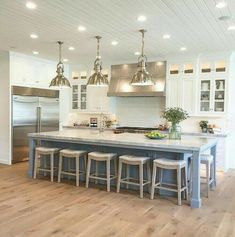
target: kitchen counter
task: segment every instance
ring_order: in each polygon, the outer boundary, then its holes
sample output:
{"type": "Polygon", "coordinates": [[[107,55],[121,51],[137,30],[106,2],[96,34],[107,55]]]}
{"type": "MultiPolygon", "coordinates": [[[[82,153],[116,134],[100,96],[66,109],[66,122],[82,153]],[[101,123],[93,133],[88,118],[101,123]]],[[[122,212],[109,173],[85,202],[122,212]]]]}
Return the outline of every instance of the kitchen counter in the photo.
{"type": "MultiPolygon", "coordinates": [[[[90,151],[116,152],[118,155],[127,154],[131,154],[143,156],[148,156],[152,159],[155,159],[159,157],[164,157],[174,159],[186,159],[190,156],[192,156],[193,164],[193,182],[191,204],[192,207],[197,208],[201,207],[200,188],[200,153],[210,149],[215,161],[216,161],[216,151],[217,139],[215,138],[188,136],[182,136],[182,140],[170,140],[166,139],[160,140],[152,140],[145,137],[144,134],[137,134],[129,133],[115,134],[111,131],[105,131],[101,133],[97,130],[81,129],[66,129],[66,130],[50,132],[34,133],[29,134],[30,142],[30,161],[29,174],[32,178],[36,143],[39,139],[43,146],[64,148],[79,149],[90,151]]],[[[214,187],[216,184],[216,179],[213,185],[214,187]]],[[[215,166],[213,170],[217,170],[215,166]]],[[[215,171],[213,176],[215,177],[215,171]]],[[[214,167],[216,163],[214,162],[214,167]]]]}

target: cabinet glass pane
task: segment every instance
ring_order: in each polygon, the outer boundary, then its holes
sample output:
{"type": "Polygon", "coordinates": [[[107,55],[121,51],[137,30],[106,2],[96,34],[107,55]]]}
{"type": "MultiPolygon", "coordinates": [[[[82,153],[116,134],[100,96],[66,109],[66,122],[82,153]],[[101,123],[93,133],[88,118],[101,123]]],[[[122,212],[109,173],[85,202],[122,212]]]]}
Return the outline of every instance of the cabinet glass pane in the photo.
{"type": "Polygon", "coordinates": [[[78,109],[78,102],[73,102],[72,105],[72,109],[78,109]]]}
{"type": "Polygon", "coordinates": [[[210,93],[211,87],[211,81],[209,80],[202,80],[201,83],[200,101],[200,111],[209,112],[210,110],[210,103],[211,97],[210,95],[211,91],[210,93]]]}
{"type": "Polygon", "coordinates": [[[187,75],[192,74],[194,73],[194,65],[192,64],[184,64],[183,67],[183,73],[185,74],[189,74],[187,75]]]}
{"type": "Polygon", "coordinates": [[[215,112],[224,112],[224,101],[215,101],[214,108],[215,108],[215,112]]]}
{"type": "Polygon", "coordinates": [[[215,71],[218,72],[225,72],[226,70],[226,62],[224,61],[219,61],[215,62],[215,71]]]}
{"type": "Polygon", "coordinates": [[[170,72],[168,72],[172,75],[180,74],[179,73],[179,65],[175,64],[176,65],[171,65],[170,68],[170,72]]]}
{"type": "Polygon", "coordinates": [[[78,85],[73,85],[72,88],[73,93],[77,93],[78,91],[78,85]]]}
{"type": "Polygon", "coordinates": [[[201,64],[201,73],[209,73],[213,70],[212,69],[211,63],[207,62],[205,62],[201,64]]]}
{"type": "Polygon", "coordinates": [[[224,91],[225,89],[225,80],[223,79],[216,79],[215,82],[216,87],[216,91],[224,91]]]}
{"type": "Polygon", "coordinates": [[[87,89],[87,86],[85,85],[81,85],[81,93],[86,93],[87,89]]]}

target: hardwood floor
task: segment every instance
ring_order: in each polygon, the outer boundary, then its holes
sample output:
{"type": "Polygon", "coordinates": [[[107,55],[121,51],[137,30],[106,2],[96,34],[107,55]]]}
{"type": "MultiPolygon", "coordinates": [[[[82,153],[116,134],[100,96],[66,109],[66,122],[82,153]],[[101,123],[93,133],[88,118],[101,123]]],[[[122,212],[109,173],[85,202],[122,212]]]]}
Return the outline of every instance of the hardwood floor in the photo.
{"type": "Polygon", "coordinates": [[[149,200],[148,195],[142,200],[138,197],[138,193],[132,192],[122,192],[118,194],[114,192],[108,193],[96,187],[87,189],[68,184],[59,183],[52,183],[46,180],[32,180],[27,177],[27,163],[23,163],[12,166],[0,166],[0,237],[76,237],[107,237],[111,236],[128,237],[164,237],[173,236],[188,237],[192,236],[199,237],[235,237],[235,171],[231,171],[225,174],[221,173],[218,174],[218,186],[216,190],[210,193],[209,199],[203,197],[203,208],[192,210],[185,201],[181,207],[176,205],[177,200],[173,198],[169,199],[161,197],[154,200],[149,200]]]}

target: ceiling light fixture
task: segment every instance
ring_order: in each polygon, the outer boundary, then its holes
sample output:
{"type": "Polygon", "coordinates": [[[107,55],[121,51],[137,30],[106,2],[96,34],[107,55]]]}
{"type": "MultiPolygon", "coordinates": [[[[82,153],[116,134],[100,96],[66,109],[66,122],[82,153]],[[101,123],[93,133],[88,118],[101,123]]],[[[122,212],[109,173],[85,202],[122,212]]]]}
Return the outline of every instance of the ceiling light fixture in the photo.
{"type": "Polygon", "coordinates": [[[75,50],[76,49],[72,46],[71,45],[68,49],[71,51],[75,50]]]}
{"type": "Polygon", "coordinates": [[[29,0],[26,4],[26,6],[28,9],[32,9],[32,10],[37,8],[37,6],[34,2],[30,1],[29,0]]]}
{"type": "Polygon", "coordinates": [[[235,25],[231,25],[230,26],[229,25],[227,29],[228,31],[235,30],[235,25]]]}
{"type": "Polygon", "coordinates": [[[136,51],[134,54],[137,56],[141,55],[140,54],[140,52],[136,51]]]}
{"type": "Polygon", "coordinates": [[[161,37],[164,39],[168,39],[171,38],[171,35],[169,34],[165,34],[161,37]]]}
{"type": "Polygon", "coordinates": [[[182,51],[186,51],[188,49],[185,47],[181,47],[180,50],[182,51]]]}
{"type": "Polygon", "coordinates": [[[220,1],[216,3],[216,8],[221,9],[226,7],[227,5],[228,4],[224,1],[220,1]]]}
{"type": "Polygon", "coordinates": [[[113,41],[112,40],[111,45],[115,45],[113,46],[118,45],[118,42],[117,41],[113,41]]]}
{"type": "Polygon", "coordinates": [[[64,88],[70,88],[71,86],[69,80],[63,75],[64,71],[64,64],[62,63],[62,59],[61,54],[62,46],[63,42],[59,41],[57,42],[59,45],[59,61],[57,65],[57,69],[56,72],[57,74],[55,78],[53,78],[51,82],[49,87],[64,88]]]}
{"type": "Polygon", "coordinates": [[[34,56],[35,55],[38,55],[40,53],[37,51],[33,51],[34,56]]]}
{"type": "Polygon", "coordinates": [[[142,15],[140,15],[139,17],[138,15],[137,21],[142,22],[143,22],[147,20],[146,16],[142,15]]]}
{"type": "Polygon", "coordinates": [[[102,71],[102,65],[100,53],[100,39],[103,37],[99,36],[95,36],[95,37],[97,40],[97,53],[96,58],[94,62],[94,71],[95,71],[90,77],[87,84],[89,86],[108,86],[108,81],[107,77],[103,75],[101,71],[102,71]]]}
{"type": "Polygon", "coordinates": [[[144,54],[144,35],[146,31],[147,30],[142,29],[138,31],[141,33],[142,37],[142,43],[141,54],[138,58],[138,63],[137,67],[138,67],[137,71],[134,75],[131,82],[131,85],[141,86],[145,86],[154,85],[155,83],[152,79],[150,74],[148,73],[146,69],[147,63],[147,58],[144,54]]]}
{"type": "Polygon", "coordinates": [[[63,62],[68,62],[69,61],[66,57],[65,59],[64,57],[63,62]]]}
{"type": "Polygon", "coordinates": [[[30,34],[30,37],[33,39],[37,39],[38,37],[38,35],[34,34],[30,34]]]}
{"type": "Polygon", "coordinates": [[[78,31],[82,32],[86,31],[86,27],[81,25],[79,26],[78,27],[78,31]]]}

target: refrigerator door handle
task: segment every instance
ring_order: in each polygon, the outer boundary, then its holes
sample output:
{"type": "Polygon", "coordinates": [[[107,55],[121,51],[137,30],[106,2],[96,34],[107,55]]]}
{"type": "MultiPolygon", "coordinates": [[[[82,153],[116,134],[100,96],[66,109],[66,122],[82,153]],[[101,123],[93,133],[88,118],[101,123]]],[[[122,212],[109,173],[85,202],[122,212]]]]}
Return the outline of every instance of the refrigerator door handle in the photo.
{"type": "Polygon", "coordinates": [[[41,132],[41,107],[37,107],[37,127],[36,132],[38,132],[36,133],[41,132]]]}

